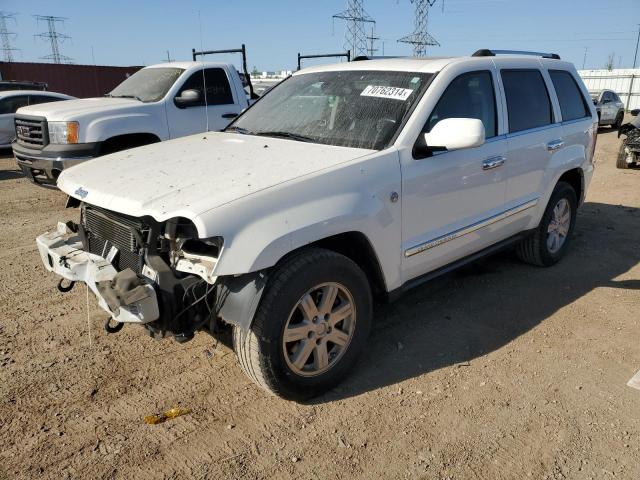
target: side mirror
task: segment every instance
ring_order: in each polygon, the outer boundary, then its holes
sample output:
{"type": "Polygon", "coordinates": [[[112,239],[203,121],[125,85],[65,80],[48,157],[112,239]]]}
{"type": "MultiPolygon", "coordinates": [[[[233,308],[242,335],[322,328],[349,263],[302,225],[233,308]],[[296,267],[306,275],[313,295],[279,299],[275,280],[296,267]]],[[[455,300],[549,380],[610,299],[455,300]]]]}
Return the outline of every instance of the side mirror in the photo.
{"type": "Polygon", "coordinates": [[[457,150],[477,147],[485,144],[485,130],[482,121],[478,119],[466,118],[450,118],[439,121],[432,129],[431,132],[423,134],[424,147],[430,151],[437,150],[457,150]]]}
{"type": "Polygon", "coordinates": [[[630,111],[630,114],[633,116],[638,116],[640,113],[640,109],[634,109],[630,111]]]}
{"type": "Polygon", "coordinates": [[[183,91],[179,97],[175,97],[174,100],[175,105],[179,108],[185,108],[195,106],[199,106],[203,105],[202,99],[202,95],[200,91],[195,89],[189,89],[183,91]]]}

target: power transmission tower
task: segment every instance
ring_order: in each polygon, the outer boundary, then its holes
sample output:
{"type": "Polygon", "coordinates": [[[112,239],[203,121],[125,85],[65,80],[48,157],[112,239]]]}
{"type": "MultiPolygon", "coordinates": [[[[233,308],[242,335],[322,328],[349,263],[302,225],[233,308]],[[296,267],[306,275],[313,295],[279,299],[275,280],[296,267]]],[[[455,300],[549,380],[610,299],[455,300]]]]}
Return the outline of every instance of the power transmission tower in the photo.
{"type": "Polygon", "coordinates": [[[368,49],[367,40],[367,36],[365,32],[365,24],[368,23],[375,25],[375,21],[366,13],[363,7],[363,0],[348,0],[348,6],[346,10],[337,14],[333,15],[333,19],[340,19],[346,21],[347,29],[345,35],[345,42],[344,46],[345,50],[350,50],[353,57],[360,55],[366,55],[368,49]]]}
{"type": "Polygon", "coordinates": [[[376,37],[375,34],[375,30],[372,26],[371,35],[367,37],[367,38],[370,42],[368,50],[369,55],[371,58],[378,49],[374,47],[374,43],[376,40],[380,40],[380,37],[376,37]]]}
{"type": "Polygon", "coordinates": [[[46,23],[48,27],[48,32],[44,32],[36,35],[42,39],[50,42],[51,50],[51,54],[40,58],[50,60],[57,64],[64,63],[71,63],[72,59],[60,53],[59,43],[62,43],[66,40],[71,38],[70,36],[56,32],[56,23],[62,23],[67,19],[64,17],[33,15],[37,20],[38,24],[42,21],[46,23]]]}
{"type": "Polygon", "coordinates": [[[410,0],[415,6],[414,32],[406,36],[399,39],[398,42],[412,44],[414,56],[419,57],[425,56],[427,46],[441,46],[428,32],[428,18],[429,8],[435,4],[437,0],[410,0]]]}
{"type": "Polygon", "coordinates": [[[2,51],[4,57],[4,61],[9,62],[13,62],[13,52],[19,49],[11,47],[11,40],[16,38],[17,34],[13,32],[8,31],[7,26],[7,20],[13,20],[15,24],[15,15],[7,12],[0,11],[0,32],[1,46],[0,50],[2,51]]]}

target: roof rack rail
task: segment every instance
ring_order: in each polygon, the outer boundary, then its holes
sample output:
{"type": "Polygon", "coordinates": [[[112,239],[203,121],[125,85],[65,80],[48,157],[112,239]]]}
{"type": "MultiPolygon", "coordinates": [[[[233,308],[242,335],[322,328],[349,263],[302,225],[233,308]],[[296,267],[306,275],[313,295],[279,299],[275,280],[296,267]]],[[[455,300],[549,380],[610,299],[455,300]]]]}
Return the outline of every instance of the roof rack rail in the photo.
{"type": "Polygon", "coordinates": [[[298,54],[297,66],[297,70],[301,70],[301,60],[304,59],[327,58],[336,57],[344,57],[347,59],[347,63],[351,61],[351,50],[347,50],[346,52],[342,53],[330,53],[324,54],[304,55],[298,54]]]}
{"type": "Polygon", "coordinates": [[[549,53],[528,51],[506,50],[479,49],[471,55],[474,57],[483,57],[501,55],[525,55],[536,56],[544,58],[555,59],[559,60],[561,59],[559,55],[555,53],[549,53]]]}
{"type": "Polygon", "coordinates": [[[359,55],[352,59],[352,61],[362,61],[369,60],[388,59],[398,58],[402,58],[404,57],[396,56],[377,56],[359,55]]]}

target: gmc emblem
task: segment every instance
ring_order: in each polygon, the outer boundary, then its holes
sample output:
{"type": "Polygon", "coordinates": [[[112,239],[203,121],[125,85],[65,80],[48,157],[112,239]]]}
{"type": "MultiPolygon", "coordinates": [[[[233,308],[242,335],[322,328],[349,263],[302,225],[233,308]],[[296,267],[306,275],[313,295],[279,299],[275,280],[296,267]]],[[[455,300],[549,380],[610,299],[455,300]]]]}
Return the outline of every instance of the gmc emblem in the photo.
{"type": "Polygon", "coordinates": [[[30,137],[30,131],[29,127],[19,125],[21,126],[16,126],[16,131],[18,135],[23,137],[28,138],[30,137]]]}

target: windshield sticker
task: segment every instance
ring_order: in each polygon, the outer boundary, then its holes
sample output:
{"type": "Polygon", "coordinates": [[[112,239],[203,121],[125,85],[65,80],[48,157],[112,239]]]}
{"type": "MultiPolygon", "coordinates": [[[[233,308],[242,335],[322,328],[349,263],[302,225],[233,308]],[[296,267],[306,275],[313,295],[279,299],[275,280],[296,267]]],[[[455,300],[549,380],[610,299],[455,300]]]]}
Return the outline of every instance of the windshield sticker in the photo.
{"type": "Polygon", "coordinates": [[[404,101],[412,94],[414,90],[410,89],[401,88],[395,87],[379,86],[369,85],[361,92],[360,96],[365,96],[383,98],[394,99],[404,101]]]}

